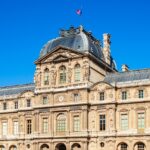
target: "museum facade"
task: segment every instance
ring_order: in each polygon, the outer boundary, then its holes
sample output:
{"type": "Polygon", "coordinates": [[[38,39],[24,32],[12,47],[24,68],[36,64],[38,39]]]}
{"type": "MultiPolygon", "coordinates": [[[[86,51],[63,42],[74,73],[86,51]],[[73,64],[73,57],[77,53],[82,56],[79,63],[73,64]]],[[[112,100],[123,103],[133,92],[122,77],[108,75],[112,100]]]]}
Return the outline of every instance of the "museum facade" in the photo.
{"type": "Polygon", "coordinates": [[[123,65],[121,73],[117,71],[115,62],[110,51],[110,34],[103,34],[103,42],[101,42],[94,37],[91,32],[88,32],[81,26],[77,28],[71,27],[67,30],[61,30],[58,38],[48,41],[41,50],[39,58],[35,62],[36,67],[34,77],[34,83],[14,86],[0,87],[0,150],[150,150],[150,77],[150,69],[136,70],[129,70],[127,65],[123,65]]]}

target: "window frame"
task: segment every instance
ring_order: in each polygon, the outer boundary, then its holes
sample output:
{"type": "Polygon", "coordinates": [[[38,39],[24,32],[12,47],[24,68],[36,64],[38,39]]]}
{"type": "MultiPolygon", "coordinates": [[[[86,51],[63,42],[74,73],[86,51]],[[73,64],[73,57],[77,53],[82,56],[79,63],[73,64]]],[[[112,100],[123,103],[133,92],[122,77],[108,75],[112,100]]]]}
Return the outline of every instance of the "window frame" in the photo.
{"type": "Polygon", "coordinates": [[[121,92],[122,96],[122,100],[126,100],[127,98],[127,91],[123,91],[121,92]]]}
{"type": "Polygon", "coordinates": [[[74,68],[74,81],[76,82],[80,82],[81,78],[81,68],[80,64],[76,64],[74,68]]]}
{"type": "Polygon", "coordinates": [[[64,66],[60,66],[59,69],[59,83],[61,84],[65,84],[67,80],[67,71],[65,66],[63,65],[64,66]]]}
{"type": "Polygon", "coordinates": [[[129,129],[129,118],[128,113],[121,113],[120,116],[120,129],[123,131],[125,131],[129,129]],[[121,117],[126,116],[126,118],[123,118],[121,117]],[[124,122],[127,121],[126,123],[124,122]]]}
{"type": "Polygon", "coordinates": [[[99,117],[99,129],[101,132],[106,131],[106,114],[100,114],[99,117]],[[102,117],[102,118],[101,119],[101,117],[102,117]]]}
{"type": "Polygon", "coordinates": [[[105,92],[100,92],[99,95],[99,99],[100,101],[104,101],[105,99],[105,92]]]}

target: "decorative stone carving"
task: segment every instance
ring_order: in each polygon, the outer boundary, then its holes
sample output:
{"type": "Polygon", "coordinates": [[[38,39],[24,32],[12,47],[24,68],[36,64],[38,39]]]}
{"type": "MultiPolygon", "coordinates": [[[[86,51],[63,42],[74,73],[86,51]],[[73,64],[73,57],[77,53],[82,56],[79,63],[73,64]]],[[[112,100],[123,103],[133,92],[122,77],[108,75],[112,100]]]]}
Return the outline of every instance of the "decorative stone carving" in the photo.
{"type": "Polygon", "coordinates": [[[83,75],[83,79],[84,81],[88,81],[89,79],[90,72],[89,67],[84,67],[83,70],[84,68],[83,75]]]}
{"type": "Polygon", "coordinates": [[[55,85],[56,83],[57,71],[55,70],[53,70],[49,73],[51,74],[50,78],[51,76],[51,85],[55,85]]]}
{"type": "Polygon", "coordinates": [[[68,68],[68,82],[71,83],[72,73],[72,68],[68,68]]]}
{"type": "Polygon", "coordinates": [[[114,126],[114,120],[113,115],[114,117],[114,113],[113,109],[110,109],[109,114],[109,123],[110,121],[109,126],[111,130],[114,126]]]}
{"type": "Polygon", "coordinates": [[[36,86],[41,86],[41,72],[36,72],[35,74],[34,81],[36,86]]]}

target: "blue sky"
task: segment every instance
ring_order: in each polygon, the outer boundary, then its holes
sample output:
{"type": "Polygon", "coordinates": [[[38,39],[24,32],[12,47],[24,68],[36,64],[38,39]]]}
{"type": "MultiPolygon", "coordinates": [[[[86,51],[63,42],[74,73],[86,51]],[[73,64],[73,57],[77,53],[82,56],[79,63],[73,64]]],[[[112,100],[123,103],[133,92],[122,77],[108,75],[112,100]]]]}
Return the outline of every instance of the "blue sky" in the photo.
{"type": "Polygon", "coordinates": [[[111,51],[113,56],[116,61],[119,70],[122,64],[127,64],[131,69],[150,68],[150,59],[149,61],[150,53],[150,0],[106,0],[53,0],[1,0],[0,3],[0,86],[20,84],[33,82],[33,76],[35,69],[34,61],[38,58],[40,50],[47,41],[58,36],[59,29],[64,28],[68,28],[72,25],[76,27],[82,24],[86,30],[91,31],[98,39],[102,40],[102,34],[107,32],[112,35],[111,42],[112,40],[111,51]],[[83,7],[83,14],[81,18],[75,14],[75,10],[82,7],[83,7]]]}

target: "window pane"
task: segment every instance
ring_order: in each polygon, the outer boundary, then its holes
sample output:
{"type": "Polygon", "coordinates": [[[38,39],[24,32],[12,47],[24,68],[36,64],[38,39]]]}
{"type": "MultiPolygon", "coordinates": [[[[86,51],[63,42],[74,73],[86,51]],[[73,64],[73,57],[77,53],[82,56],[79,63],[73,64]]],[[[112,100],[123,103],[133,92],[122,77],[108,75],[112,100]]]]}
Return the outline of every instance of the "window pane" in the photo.
{"type": "Polygon", "coordinates": [[[144,91],[143,90],[139,90],[139,98],[144,98],[144,91]]]}
{"type": "Polygon", "coordinates": [[[104,131],[106,127],[106,122],[105,115],[100,115],[100,131],[104,131]]]}
{"type": "Polygon", "coordinates": [[[127,98],[127,93],[128,92],[124,91],[122,93],[122,100],[126,100],[127,98]]]}
{"type": "Polygon", "coordinates": [[[31,120],[27,120],[27,134],[31,134],[32,132],[32,121],[31,120]]]}
{"type": "Polygon", "coordinates": [[[100,99],[101,101],[104,100],[104,92],[101,92],[100,95],[100,99]]]}
{"type": "Polygon", "coordinates": [[[145,114],[143,113],[138,113],[138,129],[144,129],[145,127],[145,114]]]}
{"type": "Polygon", "coordinates": [[[57,131],[62,132],[64,132],[66,129],[66,119],[64,115],[61,115],[57,117],[57,131]]]}
{"type": "Polygon", "coordinates": [[[128,115],[126,114],[121,114],[121,130],[127,130],[128,128],[128,115]]]}
{"type": "Polygon", "coordinates": [[[63,84],[61,83],[66,83],[66,68],[63,66],[59,68],[61,69],[59,70],[60,74],[59,73],[60,79],[60,83],[63,84]]]}
{"type": "Polygon", "coordinates": [[[8,127],[7,126],[7,122],[2,122],[2,135],[6,136],[7,134],[8,127]]]}
{"type": "Polygon", "coordinates": [[[74,118],[74,124],[73,122],[74,128],[73,126],[74,131],[80,131],[80,121],[79,116],[74,116],[73,120],[74,118]]]}
{"type": "Polygon", "coordinates": [[[43,104],[48,104],[48,97],[44,96],[43,99],[43,104]]]}
{"type": "Polygon", "coordinates": [[[14,135],[17,135],[18,133],[18,122],[16,121],[13,122],[13,126],[14,130],[13,128],[14,135]]]}
{"type": "Polygon", "coordinates": [[[80,65],[76,65],[75,68],[75,82],[81,81],[80,80],[80,75],[81,71],[80,73],[81,68],[80,70],[80,65]]]}
{"type": "Polygon", "coordinates": [[[45,118],[43,120],[43,133],[48,133],[48,120],[49,119],[45,118]]]}

